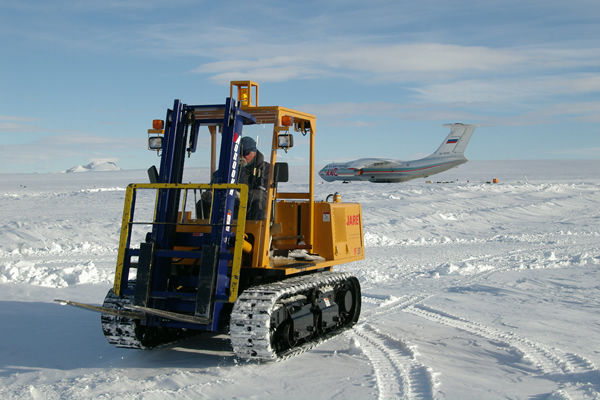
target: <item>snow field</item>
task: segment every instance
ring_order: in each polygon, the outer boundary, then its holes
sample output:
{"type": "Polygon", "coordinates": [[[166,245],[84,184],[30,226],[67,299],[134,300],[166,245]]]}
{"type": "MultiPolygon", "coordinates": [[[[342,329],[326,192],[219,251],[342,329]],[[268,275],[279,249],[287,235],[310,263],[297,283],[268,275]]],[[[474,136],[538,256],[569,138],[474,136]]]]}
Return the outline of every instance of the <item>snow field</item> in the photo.
{"type": "MultiPolygon", "coordinates": [[[[0,314],[4,328],[0,332],[0,399],[122,398],[127,399],[236,398],[344,398],[465,399],[525,398],[546,399],[600,399],[600,326],[597,319],[600,301],[600,162],[551,162],[473,162],[429,179],[451,183],[439,184],[414,181],[403,184],[327,184],[316,181],[317,198],[324,199],[330,193],[341,192],[343,200],[362,203],[366,256],[362,261],[338,267],[359,277],[363,292],[363,311],[359,323],[352,329],[299,356],[279,363],[258,364],[235,361],[225,335],[204,335],[151,351],[131,351],[110,347],[102,336],[98,314],[52,304],[53,297],[100,303],[112,283],[125,187],[129,182],[146,182],[145,171],[3,176],[0,182],[0,314]],[[500,184],[486,184],[496,176],[500,184]]],[[[301,186],[289,183],[284,190],[300,190],[301,186]]]]}

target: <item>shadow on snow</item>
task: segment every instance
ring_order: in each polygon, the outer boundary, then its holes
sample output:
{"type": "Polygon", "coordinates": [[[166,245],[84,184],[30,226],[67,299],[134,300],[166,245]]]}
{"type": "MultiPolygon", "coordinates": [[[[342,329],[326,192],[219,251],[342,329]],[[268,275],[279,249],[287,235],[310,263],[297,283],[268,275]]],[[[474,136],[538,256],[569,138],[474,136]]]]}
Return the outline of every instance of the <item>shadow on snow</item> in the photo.
{"type": "Polygon", "coordinates": [[[150,350],[137,350],[116,348],[107,343],[103,335],[100,322],[100,314],[51,303],[1,301],[0,306],[0,318],[2,325],[0,332],[0,376],[40,369],[49,369],[70,370],[84,368],[209,368],[234,364],[234,358],[228,336],[209,333],[203,333],[179,342],[150,350]]]}

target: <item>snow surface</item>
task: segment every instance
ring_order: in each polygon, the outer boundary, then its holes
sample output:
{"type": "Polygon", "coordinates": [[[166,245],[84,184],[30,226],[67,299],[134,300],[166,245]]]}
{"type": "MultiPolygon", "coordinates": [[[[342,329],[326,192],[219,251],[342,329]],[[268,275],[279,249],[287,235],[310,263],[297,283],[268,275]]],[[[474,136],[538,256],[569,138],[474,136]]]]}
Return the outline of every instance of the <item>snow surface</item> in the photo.
{"type": "MultiPolygon", "coordinates": [[[[91,172],[86,174],[0,175],[0,399],[126,399],[279,398],[534,399],[600,399],[600,161],[473,162],[429,179],[440,184],[417,180],[401,184],[343,183],[316,183],[317,199],[339,191],[345,200],[363,204],[366,259],[337,268],[357,275],[363,288],[363,312],[356,327],[297,357],[278,363],[255,364],[234,359],[227,337],[208,334],[150,351],[117,349],[107,344],[102,334],[98,314],[51,303],[56,297],[100,304],[112,283],[125,187],[130,182],[147,182],[145,171],[91,172]],[[499,184],[487,183],[497,177],[499,184]]],[[[300,189],[301,185],[287,184],[286,190],[300,189]]],[[[199,177],[206,171],[189,172],[199,177]]]]}

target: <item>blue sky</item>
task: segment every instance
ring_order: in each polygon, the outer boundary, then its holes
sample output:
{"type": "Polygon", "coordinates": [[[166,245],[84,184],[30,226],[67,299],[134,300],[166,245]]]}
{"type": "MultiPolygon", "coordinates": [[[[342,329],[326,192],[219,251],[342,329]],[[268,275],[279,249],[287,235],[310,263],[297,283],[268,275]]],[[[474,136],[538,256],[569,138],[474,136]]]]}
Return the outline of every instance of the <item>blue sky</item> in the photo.
{"type": "MultiPolygon", "coordinates": [[[[311,112],[317,116],[317,164],[369,156],[408,159],[432,153],[448,132],[443,123],[459,122],[480,124],[466,152],[468,159],[599,159],[600,151],[600,2],[594,1],[350,1],[254,2],[170,0],[40,1],[0,1],[0,151],[2,155],[0,173],[31,172],[56,172],[97,159],[112,159],[123,168],[146,168],[159,160],[146,147],[146,131],[154,118],[162,118],[176,97],[189,104],[224,103],[230,79],[250,79],[260,83],[260,105],[281,105],[311,112]]],[[[288,154],[289,161],[299,163],[305,160],[304,141],[299,137],[297,154],[288,154]]],[[[262,137],[271,133],[259,127],[246,133],[262,137]]],[[[194,163],[207,165],[204,147],[194,163]]]]}

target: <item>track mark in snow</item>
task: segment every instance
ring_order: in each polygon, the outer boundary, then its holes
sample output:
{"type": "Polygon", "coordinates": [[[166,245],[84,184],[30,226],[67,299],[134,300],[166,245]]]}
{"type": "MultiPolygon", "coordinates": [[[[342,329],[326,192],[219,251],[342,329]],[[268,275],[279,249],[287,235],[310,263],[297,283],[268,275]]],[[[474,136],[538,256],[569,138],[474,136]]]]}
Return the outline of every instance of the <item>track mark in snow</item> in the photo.
{"type": "Polygon", "coordinates": [[[400,311],[408,307],[420,303],[433,295],[408,295],[399,297],[388,295],[379,295],[364,293],[362,293],[362,302],[365,303],[375,305],[376,308],[367,311],[363,311],[361,315],[361,320],[367,319],[394,311],[400,311]]]}
{"type": "Polygon", "coordinates": [[[394,299],[394,297],[389,295],[381,295],[364,293],[363,291],[362,296],[362,302],[365,303],[373,304],[379,306],[386,302],[394,299]]]}
{"type": "Polygon", "coordinates": [[[378,399],[400,398],[405,399],[432,399],[435,386],[431,370],[416,360],[414,351],[404,342],[378,330],[368,324],[363,324],[355,327],[353,331],[360,339],[361,349],[370,361],[373,367],[379,394],[378,399]]]}
{"type": "Polygon", "coordinates": [[[514,348],[521,354],[523,358],[527,359],[544,373],[566,372],[558,365],[563,363],[557,357],[529,340],[520,338],[510,332],[506,333],[498,331],[490,327],[455,316],[446,313],[423,305],[417,305],[404,310],[407,312],[441,324],[459,329],[496,342],[504,343],[514,348]]]}
{"type": "Polygon", "coordinates": [[[578,398],[582,389],[588,394],[593,393],[592,398],[600,397],[600,372],[590,360],[576,354],[564,352],[556,348],[550,348],[540,343],[519,336],[511,332],[503,332],[487,326],[420,304],[416,304],[405,309],[404,311],[437,323],[465,331],[491,341],[505,344],[514,349],[525,359],[539,369],[541,373],[556,381],[561,387],[559,392],[568,394],[574,390],[578,392],[578,398]],[[588,378],[588,383],[582,382],[582,375],[588,378]]]}
{"type": "Polygon", "coordinates": [[[593,362],[577,354],[567,353],[566,357],[570,366],[573,368],[572,372],[579,371],[593,371],[597,370],[597,369],[593,362]]]}
{"type": "Polygon", "coordinates": [[[390,299],[380,304],[379,308],[375,309],[372,313],[367,313],[363,316],[367,318],[374,317],[383,314],[387,314],[393,311],[400,311],[420,303],[430,297],[432,295],[413,295],[409,296],[404,296],[397,298],[391,296],[390,299]]]}

